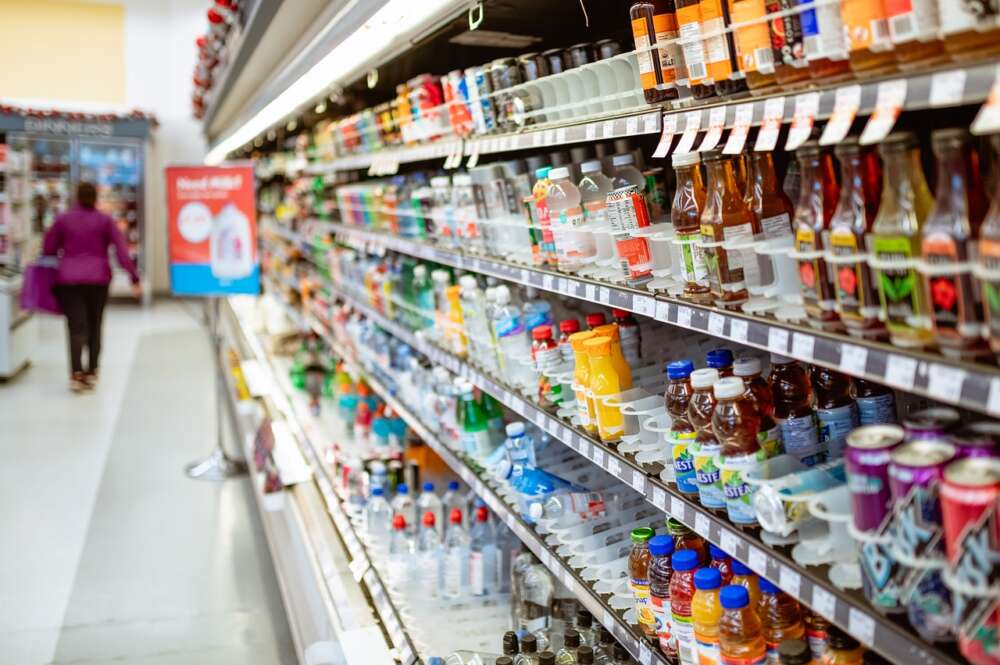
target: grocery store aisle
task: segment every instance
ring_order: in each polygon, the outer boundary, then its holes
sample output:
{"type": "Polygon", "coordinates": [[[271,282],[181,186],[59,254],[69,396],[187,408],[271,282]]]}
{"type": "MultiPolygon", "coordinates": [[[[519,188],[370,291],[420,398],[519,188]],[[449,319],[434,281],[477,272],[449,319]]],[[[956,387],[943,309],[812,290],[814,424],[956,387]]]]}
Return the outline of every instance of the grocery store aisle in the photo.
{"type": "Polygon", "coordinates": [[[183,465],[209,451],[214,429],[214,405],[210,354],[205,333],[197,324],[201,306],[167,301],[144,312],[133,307],[111,308],[106,325],[101,385],[94,395],[74,396],[67,389],[62,321],[44,319],[32,367],[15,381],[0,387],[0,411],[4,434],[0,436],[0,524],[7,546],[0,560],[0,662],[33,665],[52,663],[166,665],[182,664],[294,663],[295,657],[274,574],[246,480],[217,484],[191,481],[183,475],[183,465]]]}

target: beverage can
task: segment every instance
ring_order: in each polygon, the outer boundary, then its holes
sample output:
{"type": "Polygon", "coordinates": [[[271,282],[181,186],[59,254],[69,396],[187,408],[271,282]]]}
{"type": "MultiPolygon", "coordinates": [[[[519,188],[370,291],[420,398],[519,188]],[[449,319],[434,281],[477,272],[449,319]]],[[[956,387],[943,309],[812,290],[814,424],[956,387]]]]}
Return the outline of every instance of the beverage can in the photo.
{"type": "Polygon", "coordinates": [[[891,451],[904,441],[904,430],[896,425],[871,425],[857,428],[847,436],[845,460],[849,490],[851,494],[854,526],[860,532],[870,533],[878,530],[888,516],[888,506],[891,496],[888,473],[891,451]]]}
{"type": "Polygon", "coordinates": [[[903,425],[907,440],[922,439],[935,439],[943,437],[958,426],[961,420],[959,413],[954,409],[947,407],[934,407],[912,413],[903,420],[903,425]]]}
{"type": "Polygon", "coordinates": [[[997,515],[1000,498],[1000,461],[994,458],[974,457],[954,461],[945,468],[941,491],[941,508],[948,565],[944,571],[945,582],[953,592],[953,621],[957,629],[960,652],[974,665],[995,665],[998,657],[996,636],[1000,626],[1000,613],[994,591],[1000,576],[1000,568],[997,564],[997,548],[1000,541],[1000,520],[997,515]]]}
{"type": "Polygon", "coordinates": [[[993,421],[982,421],[980,422],[972,423],[953,433],[948,436],[949,442],[957,448],[957,457],[961,458],[972,457],[1000,457],[1000,423],[993,421]]]}

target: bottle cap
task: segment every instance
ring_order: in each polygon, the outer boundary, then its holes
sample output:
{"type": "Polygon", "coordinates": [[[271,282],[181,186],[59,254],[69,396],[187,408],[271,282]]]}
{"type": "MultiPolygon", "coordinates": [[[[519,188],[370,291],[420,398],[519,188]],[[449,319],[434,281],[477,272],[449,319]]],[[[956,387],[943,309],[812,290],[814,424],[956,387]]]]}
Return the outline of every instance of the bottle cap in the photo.
{"type": "Polygon", "coordinates": [[[671,517],[666,519],[666,525],[668,533],[673,536],[685,536],[691,533],[691,530],[678,520],[671,517]]]}
{"type": "Polygon", "coordinates": [[[511,657],[506,655],[499,657],[494,661],[495,665],[513,665],[513,661],[511,657]]]}
{"type": "Polygon", "coordinates": [[[433,492],[435,488],[434,484],[431,482],[425,482],[422,487],[423,491],[426,492],[433,492]]]}
{"type": "Polygon", "coordinates": [[[552,168],[551,166],[544,166],[535,170],[535,177],[539,180],[546,179],[548,176],[552,168]]]}
{"type": "Polygon", "coordinates": [[[778,653],[780,665],[809,665],[812,661],[812,654],[809,645],[806,641],[798,639],[783,640],[778,646],[778,653]]]}
{"type": "Polygon", "coordinates": [[[477,522],[484,522],[488,521],[489,513],[489,509],[485,506],[481,506],[476,509],[475,517],[477,522]]]}
{"type": "Polygon", "coordinates": [[[678,360],[668,363],[666,366],[668,378],[673,379],[682,379],[690,377],[693,370],[693,363],[689,360],[678,360]]]}
{"type": "Polygon", "coordinates": [[[569,337],[569,341],[574,351],[579,352],[583,352],[584,350],[583,343],[598,335],[593,331],[582,331],[573,334],[569,337]]]}
{"type": "Polygon", "coordinates": [[[613,308],[611,310],[613,318],[617,319],[620,318],[627,318],[630,313],[618,308],[613,308]]]}
{"type": "Polygon", "coordinates": [[[593,624],[593,615],[578,602],[576,610],[576,626],[584,628],[590,628],[593,624]]]}
{"type": "Polygon", "coordinates": [[[600,644],[609,644],[613,643],[615,639],[613,635],[607,628],[602,625],[599,630],[599,635],[598,639],[600,644]]]}
{"type": "Polygon", "coordinates": [[[396,488],[397,494],[401,494],[406,495],[409,493],[409,486],[405,483],[399,483],[396,488]]]}
{"type": "Polygon", "coordinates": [[[596,357],[600,357],[609,355],[611,350],[611,337],[598,336],[587,340],[583,344],[583,350],[591,356],[596,357]]]}
{"type": "Polygon", "coordinates": [[[472,180],[471,176],[467,173],[457,173],[452,178],[452,182],[453,186],[458,187],[467,187],[472,185],[472,180]]]}
{"type": "Polygon", "coordinates": [[[709,554],[712,559],[726,559],[730,558],[728,554],[723,550],[719,547],[711,544],[709,546],[709,554]]]}
{"type": "Polygon", "coordinates": [[[750,575],[754,574],[752,570],[740,561],[733,559],[732,564],[733,574],[743,576],[750,575]]]}
{"type": "Polygon", "coordinates": [[[649,540],[649,548],[652,555],[658,557],[671,555],[674,550],[674,543],[672,538],[667,535],[658,535],[649,540]]]}
{"type": "Polygon", "coordinates": [[[612,156],[612,162],[613,166],[617,168],[623,166],[630,165],[634,164],[634,156],[630,153],[625,153],[612,156]]]}
{"type": "Polygon", "coordinates": [[[509,656],[516,655],[519,650],[519,643],[517,635],[514,631],[508,631],[503,635],[502,642],[502,650],[504,655],[509,656]]]}
{"type": "Polygon", "coordinates": [[[449,481],[448,486],[448,490],[452,491],[456,491],[458,490],[460,485],[457,481],[449,481]]]}
{"type": "Polygon", "coordinates": [[[602,165],[600,160],[595,159],[583,162],[580,167],[581,173],[586,174],[600,172],[602,169],[602,165]]]}
{"type": "Polygon", "coordinates": [[[591,313],[586,315],[585,320],[588,327],[593,328],[602,325],[606,324],[606,318],[603,312],[598,312],[596,313],[591,313]]]}
{"type": "Polygon", "coordinates": [[[732,366],[734,357],[732,351],[727,348],[718,348],[709,351],[706,355],[706,365],[711,368],[721,369],[727,367],[732,366]]]}
{"type": "Polygon", "coordinates": [[[720,602],[723,608],[728,609],[739,609],[749,606],[749,594],[745,587],[738,585],[728,585],[721,590],[720,595],[720,602]]]}
{"type": "Polygon", "coordinates": [[[539,325],[532,329],[532,338],[541,341],[552,337],[552,330],[551,326],[547,324],[539,325]]]}
{"type": "Polygon", "coordinates": [[[520,421],[515,421],[517,422],[508,423],[505,428],[506,435],[509,437],[517,437],[523,435],[525,432],[525,427],[524,423],[520,421]]]}
{"type": "Polygon", "coordinates": [[[578,647],[577,654],[577,663],[580,665],[592,665],[594,661],[594,653],[592,647],[586,645],[578,647]]]}
{"type": "Polygon", "coordinates": [[[537,650],[537,639],[535,635],[531,633],[528,633],[521,638],[521,649],[522,653],[535,653],[537,650]]]}
{"type": "Polygon", "coordinates": [[[398,531],[406,529],[406,521],[403,515],[398,514],[394,515],[392,523],[393,529],[398,531]]]}
{"type": "Polygon", "coordinates": [[[827,629],[827,639],[828,647],[840,650],[852,650],[859,647],[859,642],[854,638],[836,626],[830,625],[827,629]]]}
{"type": "Polygon", "coordinates": [[[422,523],[426,526],[430,527],[434,527],[436,523],[436,519],[435,515],[433,511],[426,511],[422,518],[422,523]]]}
{"type": "Polygon", "coordinates": [[[567,319],[559,322],[559,329],[561,333],[572,334],[579,331],[580,326],[578,321],[575,319],[567,319]]]}
{"type": "Polygon", "coordinates": [[[734,365],[734,374],[740,377],[753,376],[762,372],[761,360],[755,356],[742,355],[735,360],[734,365]]]}
{"type": "Polygon", "coordinates": [[[554,180],[569,179],[569,169],[564,166],[559,166],[551,169],[549,173],[549,179],[554,180]]]}
{"type": "Polygon", "coordinates": [[[688,166],[698,164],[701,160],[699,151],[690,151],[686,153],[676,153],[672,155],[672,166],[675,168],[688,166]]]}
{"type": "Polygon", "coordinates": [[[376,487],[371,490],[371,494],[373,497],[382,496],[384,495],[384,489],[381,487],[376,487]]]}
{"type": "Polygon", "coordinates": [[[538,661],[539,665],[555,665],[555,654],[550,651],[543,651],[538,656],[538,661]]]}
{"type": "Polygon", "coordinates": [[[711,388],[715,383],[719,381],[719,373],[716,369],[706,368],[693,371],[690,376],[693,389],[704,389],[711,388]]]}
{"type": "Polygon", "coordinates": [[[714,568],[701,568],[695,573],[694,578],[695,588],[701,590],[710,590],[719,588],[721,584],[721,574],[719,570],[714,568]]]}
{"type": "Polygon", "coordinates": [[[564,632],[564,645],[568,648],[577,648],[580,644],[580,635],[578,631],[572,628],[567,628],[564,632]]]}
{"type": "Polygon", "coordinates": [[[790,363],[794,361],[794,359],[775,353],[770,353],[770,361],[772,365],[777,364],[786,364],[790,363]]]}
{"type": "Polygon", "coordinates": [[[455,524],[462,524],[462,510],[459,508],[452,508],[449,518],[450,523],[455,524]]]}
{"type": "Polygon", "coordinates": [[[460,288],[464,288],[469,289],[475,288],[477,284],[475,276],[471,274],[466,274],[459,277],[459,282],[460,288]]]}
{"type": "Polygon", "coordinates": [[[765,578],[760,576],[759,581],[759,590],[763,593],[777,593],[781,590],[777,586],[765,578]]]}
{"type": "Polygon", "coordinates": [[[713,390],[717,400],[728,399],[734,399],[745,393],[746,387],[742,378],[734,376],[719,379],[714,385],[713,390]]]}
{"type": "Polygon", "coordinates": [[[675,571],[685,571],[697,568],[699,561],[698,552],[693,550],[680,550],[673,553],[671,560],[671,564],[675,571]]]}
{"type": "Polygon", "coordinates": [[[654,535],[653,529],[648,527],[639,527],[631,531],[630,538],[635,543],[644,543],[650,540],[654,535]]]}

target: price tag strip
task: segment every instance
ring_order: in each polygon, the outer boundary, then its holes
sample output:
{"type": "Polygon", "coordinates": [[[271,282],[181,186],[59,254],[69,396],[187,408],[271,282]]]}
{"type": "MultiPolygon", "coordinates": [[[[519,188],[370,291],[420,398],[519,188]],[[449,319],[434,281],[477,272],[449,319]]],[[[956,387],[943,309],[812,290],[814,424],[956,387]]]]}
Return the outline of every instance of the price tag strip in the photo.
{"type": "Polygon", "coordinates": [[[796,96],[793,118],[785,146],[785,151],[793,151],[803,144],[810,136],[819,107],[820,94],[816,92],[810,92],[796,96]]]}
{"type": "Polygon", "coordinates": [[[831,145],[841,142],[847,135],[849,131],[860,106],[861,94],[861,86],[856,84],[838,88],[835,94],[834,108],[831,116],[819,140],[820,145],[831,145]]]}
{"type": "Polygon", "coordinates": [[[902,109],[905,102],[907,86],[905,79],[896,79],[878,83],[876,106],[859,139],[860,145],[868,145],[880,142],[890,133],[902,109]]]}
{"type": "Polygon", "coordinates": [[[738,154],[742,151],[752,123],[754,114],[754,102],[741,104],[735,107],[735,117],[734,124],[723,150],[723,154],[738,154]]]}

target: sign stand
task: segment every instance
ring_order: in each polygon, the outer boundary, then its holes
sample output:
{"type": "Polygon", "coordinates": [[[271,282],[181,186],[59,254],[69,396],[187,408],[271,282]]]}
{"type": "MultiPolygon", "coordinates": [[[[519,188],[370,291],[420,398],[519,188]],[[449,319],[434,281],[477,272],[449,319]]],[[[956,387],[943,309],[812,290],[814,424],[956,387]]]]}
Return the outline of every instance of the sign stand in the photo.
{"type": "Polygon", "coordinates": [[[223,433],[224,401],[227,397],[226,392],[226,384],[223,374],[225,370],[221,357],[222,349],[220,326],[220,297],[211,297],[209,307],[209,329],[215,370],[216,398],[216,445],[213,451],[204,459],[189,464],[184,468],[189,477],[200,480],[219,481],[247,473],[247,462],[228,456],[223,445],[223,433]]]}

